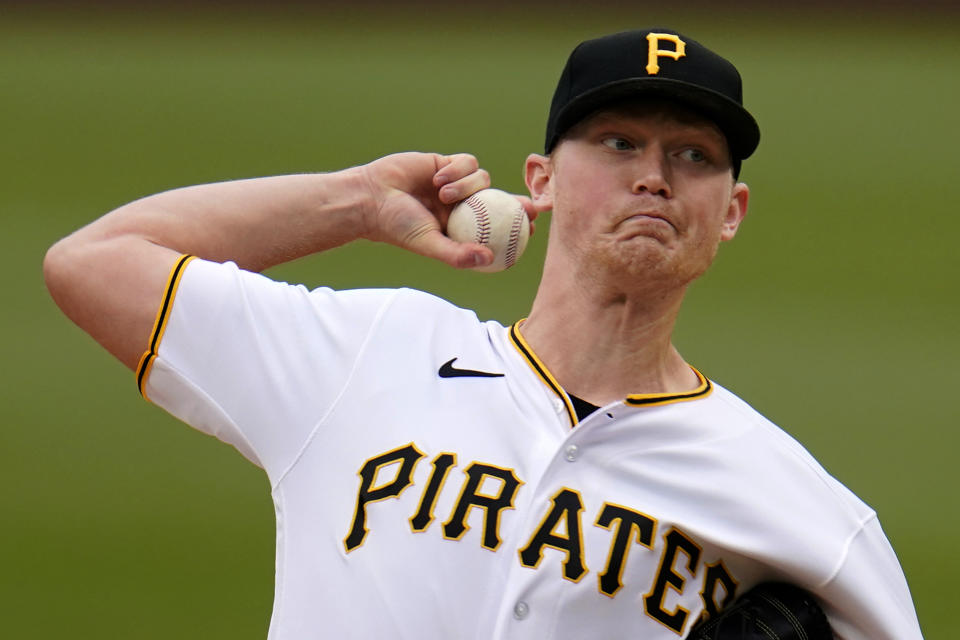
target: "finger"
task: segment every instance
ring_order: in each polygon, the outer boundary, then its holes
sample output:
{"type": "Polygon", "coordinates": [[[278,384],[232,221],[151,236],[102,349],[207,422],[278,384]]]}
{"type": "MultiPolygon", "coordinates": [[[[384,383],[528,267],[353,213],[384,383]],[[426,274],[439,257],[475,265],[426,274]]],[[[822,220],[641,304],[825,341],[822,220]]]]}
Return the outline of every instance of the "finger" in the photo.
{"type": "Polygon", "coordinates": [[[440,167],[434,177],[434,184],[440,189],[438,195],[440,201],[444,204],[450,205],[465,199],[475,192],[490,186],[490,177],[487,171],[480,168],[477,159],[469,154],[456,154],[449,156],[441,156],[438,163],[440,167]]]}
{"type": "Polygon", "coordinates": [[[450,205],[463,200],[480,190],[490,187],[491,182],[489,173],[483,169],[477,169],[477,170],[462,178],[446,185],[442,187],[439,193],[439,198],[442,203],[450,205]]]}
{"type": "Polygon", "coordinates": [[[469,268],[490,265],[493,261],[493,252],[487,247],[473,243],[460,243],[451,239],[436,229],[431,228],[409,238],[406,247],[412,251],[420,255],[436,259],[456,268],[469,268]]]}
{"type": "Polygon", "coordinates": [[[540,211],[533,202],[531,198],[524,196],[514,195],[521,204],[525,211],[531,223],[535,221],[538,218],[540,211]]]}
{"type": "Polygon", "coordinates": [[[440,187],[457,181],[467,176],[475,171],[479,168],[479,163],[474,155],[464,153],[459,154],[445,155],[437,155],[435,161],[437,168],[433,179],[435,186],[440,187]]]}

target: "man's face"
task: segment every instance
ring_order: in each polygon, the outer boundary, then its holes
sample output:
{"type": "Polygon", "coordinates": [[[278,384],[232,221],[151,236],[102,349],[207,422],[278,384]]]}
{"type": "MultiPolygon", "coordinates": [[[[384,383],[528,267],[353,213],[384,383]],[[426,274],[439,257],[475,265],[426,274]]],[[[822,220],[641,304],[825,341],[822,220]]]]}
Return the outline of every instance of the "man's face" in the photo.
{"type": "Polygon", "coordinates": [[[666,104],[622,106],[601,111],[580,122],[561,140],[550,157],[532,156],[527,160],[527,185],[541,206],[553,208],[550,248],[582,277],[625,278],[625,285],[640,278],[649,286],[685,286],[709,267],[720,242],[732,239],[746,211],[748,188],[734,182],[727,141],[716,126],[691,112],[666,104]]]}

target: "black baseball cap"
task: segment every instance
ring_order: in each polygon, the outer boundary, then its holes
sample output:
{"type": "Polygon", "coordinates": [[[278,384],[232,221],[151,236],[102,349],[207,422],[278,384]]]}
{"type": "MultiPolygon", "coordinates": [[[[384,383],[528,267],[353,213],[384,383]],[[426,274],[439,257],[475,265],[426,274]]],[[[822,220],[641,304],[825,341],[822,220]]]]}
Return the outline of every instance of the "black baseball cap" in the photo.
{"type": "Polygon", "coordinates": [[[652,28],[618,33],[583,42],[570,54],[553,97],[547,124],[545,151],[548,155],[566,131],[599,108],[620,100],[651,97],[673,101],[689,108],[715,123],[725,136],[731,152],[735,177],[739,173],[741,161],[753,153],[759,142],[759,128],[755,120],[743,106],[741,77],[733,64],[692,39],[668,28],[652,28]]]}

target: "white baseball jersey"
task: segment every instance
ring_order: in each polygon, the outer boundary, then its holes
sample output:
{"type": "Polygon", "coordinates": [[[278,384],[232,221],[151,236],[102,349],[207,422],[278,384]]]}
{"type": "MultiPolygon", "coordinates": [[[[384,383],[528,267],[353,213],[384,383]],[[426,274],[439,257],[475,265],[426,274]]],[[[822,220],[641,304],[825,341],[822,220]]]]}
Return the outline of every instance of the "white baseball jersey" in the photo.
{"type": "Polygon", "coordinates": [[[823,603],[839,639],[908,640],[921,637],[907,584],[873,511],[822,469],[799,444],[728,391],[702,377],[700,388],[683,394],[634,395],[604,407],[578,423],[569,398],[523,340],[521,328],[479,321],[474,313],[415,290],[307,290],[221,264],[183,258],[172,276],[151,344],[138,373],[143,395],[188,423],[231,444],[268,474],[277,515],[276,594],[269,638],[554,639],[611,638],[676,639],[758,582],[783,579],[814,592],[823,603]]]}

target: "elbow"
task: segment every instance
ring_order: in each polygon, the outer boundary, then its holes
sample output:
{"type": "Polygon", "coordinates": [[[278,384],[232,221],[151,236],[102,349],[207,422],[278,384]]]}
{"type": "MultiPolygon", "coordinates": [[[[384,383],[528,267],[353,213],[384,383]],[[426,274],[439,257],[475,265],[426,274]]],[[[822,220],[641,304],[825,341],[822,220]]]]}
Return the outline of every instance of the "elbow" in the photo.
{"type": "Polygon", "coordinates": [[[69,290],[69,278],[71,271],[76,271],[71,266],[70,236],[58,241],[48,249],[44,257],[42,265],[43,278],[49,293],[56,303],[62,308],[65,297],[65,292],[69,290]]]}
{"type": "Polygon", "coordinates": [[[88,248],[75,234],[61,239],[50,247],[45,254],[42,265],[43,278],[48,291],[54,301],[65,314],[76,322],[77,305],[81,303],[84,296],[81,292],[87,284],[85,279],[90,269],[83,259],[92,255],[88,248]]]}

